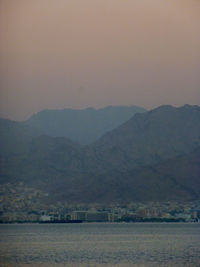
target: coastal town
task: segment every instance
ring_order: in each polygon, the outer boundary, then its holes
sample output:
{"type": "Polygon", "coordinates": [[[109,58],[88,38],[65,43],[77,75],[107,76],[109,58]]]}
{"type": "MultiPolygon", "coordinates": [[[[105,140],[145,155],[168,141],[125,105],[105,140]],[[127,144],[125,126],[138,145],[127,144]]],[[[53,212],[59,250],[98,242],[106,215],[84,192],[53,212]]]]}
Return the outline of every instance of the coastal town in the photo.
{"type": "Polygon", "coordinates": [[[146,202],[117,203],[104,204],[94,203],[73,203],[67,202],[63,203],[59,202],[53,203],[49,203],[50,196],[40,190],[29,187],[25,187],[23,183],[10,184],[8,183],[0,186],[0,223],[53,223],[88,222],[200,222],[200,201],[182,202],[173,201],[161,202],[146,202]]]}

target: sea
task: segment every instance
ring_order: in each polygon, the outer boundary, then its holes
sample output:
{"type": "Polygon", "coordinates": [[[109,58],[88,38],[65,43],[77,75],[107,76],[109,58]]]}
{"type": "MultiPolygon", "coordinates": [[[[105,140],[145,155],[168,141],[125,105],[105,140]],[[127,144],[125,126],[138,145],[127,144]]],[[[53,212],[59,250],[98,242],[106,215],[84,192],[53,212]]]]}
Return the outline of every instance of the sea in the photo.
{"type": "Polygon", "coordinates": [[[52,266],[61,267],[67,266],[72,267],[111,267],[127,267],[136,266],[140,267],[151,266],[155,267],[164,266],[177,266],[200,267],[200,223],[83,223],[71,224],[67,224],[0,224],[0,267],[14,266],[21,267],[54,267],[52,266]]]}

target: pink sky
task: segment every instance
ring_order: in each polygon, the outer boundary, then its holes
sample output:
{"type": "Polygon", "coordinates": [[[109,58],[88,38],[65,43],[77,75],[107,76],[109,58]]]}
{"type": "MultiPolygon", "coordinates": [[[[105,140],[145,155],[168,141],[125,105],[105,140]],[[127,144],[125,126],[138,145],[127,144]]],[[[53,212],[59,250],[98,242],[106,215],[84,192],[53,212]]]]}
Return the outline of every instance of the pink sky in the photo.
{"type": "Polygon", "coordinates": [[[84,108],[90,106],[98,108],[110,105],[139,105],[149,109],[163,104],[182,105],[186,103],[200,105],[200,0],[194,0],[57,0],[0,0],[0,117],[22,120],[43,109],[74,108],[84,108]]]}

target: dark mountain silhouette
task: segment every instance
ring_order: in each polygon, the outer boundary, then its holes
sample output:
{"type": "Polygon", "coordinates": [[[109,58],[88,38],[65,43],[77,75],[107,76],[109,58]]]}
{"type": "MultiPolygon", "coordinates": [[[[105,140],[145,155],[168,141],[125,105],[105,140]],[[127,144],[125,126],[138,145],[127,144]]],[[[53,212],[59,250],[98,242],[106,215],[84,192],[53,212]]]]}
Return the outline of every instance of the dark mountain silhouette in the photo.
{"type": "Polygon", "coordinates": [[[28,141],[33,140],[31,139],[35,137],[41,135],[41,131],[37,129],[31,127],[25,124],[18,122],[6,119],[4,119],[0,118],[0,155],[9,154],[14,154],[23,153],[25,149],[27,149],[26,145],[28,141]]]}
{"type": "Polygon", "coordinates": [[[81,201],[101,203],[101,202],[106,203],[115,202],[120,203],[134,201],[175,201],[189,201],[199,199],[200,195],[200,146],[197,149],[187,154],[182,155],[163,161],[158,164],[133,169],[117,171],[116,170],[106,171],[95,175],[90,178],[90,183],[81,191],[70,197],[74,198],[77,201],[81,201]]]}
{"type": "Polygon", "coordinates": [[[98,165],[100,168],[113,169],[119,169],[134,168],[140,166],[157,163],[161,160],[176,156],[183,153],[189,153],[198,146],[200,146],[200,107],[186,105],[182,107],[178,108],[170,106],[161,106],[148,112],[141,114],[136,114],[129,120],[122,125],[106,134],[88,148],[89,153],[94,154],[93,159],[98,161],[98,165]]]}
{"type": "MultiPolygon", "coordinates": [[[[80,145],[68,139],[60,137],[54,138],[43,134],[39,131],[23,123],[0,119],[0,173],[0,183],[23,181],[27,184],[33,184],[37,187],[44,186],[44,188],[48,188],[48,182],[50,182],[50,186],[52,186],[51,179],[55,180],[63,174],[66,178],[67,173],[71,174],[75,168],[73,165],[74,160],[77,156],[77,162],[81,162],[84,157],[80,145]]],[[[77,163],[77,171],[80,167],[77,163]]]]}
{"type": "Polygon", "coordinates": [[[38,133],[35,129],[23,124],[0,119],[0,142],[2,149],[0,155],[0,183],[21,181],[25,184],[42,190],[49,193],[51,201],[102,202],[112,202],[170,200],[191,200],[200,198],[200,107],[186,105],[177,109],[171,106],[163,106],[142,114],[137,114],[122,125],[106,134],[94,143],[83,147],[64,137],[52,137],[38,133]]]}
{"type": "Polygon", "coordinates": [[[111,106],[104,108],[100,109],[88,108],[80,110],[73,109],[53,110],[44,110],[30,117],[25,123],[29,125],[39,129],[44,133],[51,136],[56,137],[67,137],[82,144],[88,144],[93,142],[101,136],[107,132],[117,127],[124,122],[132,117],[135,113],[141,113],[146,111],[144,108],[135,106],[111,106]]]}

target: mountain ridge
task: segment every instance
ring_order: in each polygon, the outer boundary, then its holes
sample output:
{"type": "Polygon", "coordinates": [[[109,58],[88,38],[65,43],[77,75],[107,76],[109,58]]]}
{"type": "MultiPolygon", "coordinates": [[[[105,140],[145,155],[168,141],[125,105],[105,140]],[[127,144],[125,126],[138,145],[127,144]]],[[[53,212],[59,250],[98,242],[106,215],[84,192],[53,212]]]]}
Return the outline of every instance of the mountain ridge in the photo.
{"type": "Polygon", "coordinates": [[[44,133],[51,136],[56,137],[63,136],[67,137],[84,145],[92,143],[96,140],[106,132],[111,130],[117,127],[122,123],[126,121],[136,113],[141,112],[146,112],[146,109],[136,106],[109,106],[104,108],[98,109],[92,108],[80,109],[42,110],[36,114],[32,115],[25,123],[33,127],[40,129],[44,133]]]}
{"type": "Polygon", "coordinates": [[[6,142],[6,127],[0,125],[0,129],[4,129],[0,134],[0,142],[4,147],[0,154],[0,183],[23,181],[26,185],[40,189],[48,193],[52,201],[90,202],[112,202],[139,201],[190,200],[200,198],[200,106],[186,106],[175,108],[171,106],[162,106],[148,112],[136,114],[130,119],[115,129],[107,133],[93,144],[82,146],[64,137],[53,137],[42,134],[37,134],[22,123],[13,124],[7,121],[10,126],[10,133],[6,142]],[[16,132],[16,124],[21,130],[16,132]],[[23,141],[25,128],[27,133],[23,141]]]}
{"type": "Polygon", "coordinates": [[[191,106],[187,105],[182,107],[177,108],[170,106],[161,106],[148,112],[140,114],[136,114],[130,119],[114,130],[109,132],[103,136],[88,148],[96,154],[97,159],[101,157],[105,159],[104,166],[112,166],[112,168],[116,168],[119,166],[118,161],[121,162],[120,168],[128,163],[128,167],[140,165],[140,161],[146,164],[153,164],[162,159],[166,159],[170,157],[173,157],[179,154],[192,151],[195,147],[200,145],[200,106],[191,106]]]}

